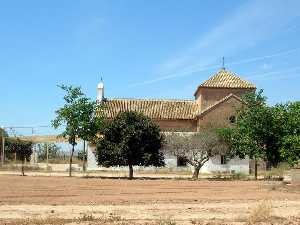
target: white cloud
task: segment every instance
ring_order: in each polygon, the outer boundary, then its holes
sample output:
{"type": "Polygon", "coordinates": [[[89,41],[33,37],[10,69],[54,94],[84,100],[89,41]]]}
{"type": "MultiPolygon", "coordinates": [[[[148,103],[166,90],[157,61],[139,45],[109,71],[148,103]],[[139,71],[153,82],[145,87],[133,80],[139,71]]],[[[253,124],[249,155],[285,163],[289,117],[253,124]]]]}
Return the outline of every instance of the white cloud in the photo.
{"type": "Polygon", "coordinates": [[[263,63],[261,66],[261,69],[264,70],[268,70],[272,68],[273,66],[271,64],[267,63],[263,63]]]}
{"type": "Polygon", "coordinates": [[[267,72],[263,73],[259,73],[253,74],[249,76],[245,77],[248,79],[258,80],[271,79],[273,80],[285,78],[289,77],[289,74],[293,74],[298,71],[300,71],[300,66],[294,66],[296,67],[291,67],[283,70],[267,72]]]}
{"type": "Polygon", "coordinates": [[[249,1],[232,12],[229,12],[228,16],[218,25],[197,40],[194,44],[187,48],[185,52],[179,54],[175,57],[167,60],[158,66],[157,73],[154,79],[134,84],[132,86],[148,84],[179,77],[187,76],[194,73],[209,69],[220,68],[221,64],[221,56],[227,56],[225,57],[236,55],[241,51],[246,50],[275,35],[289,25],[291,21],[295,21],[300,15],[300,1],[291,1],[272,0],[266,1],[257,0],[255,1],[249,1]],[[216,59],[220,59],[217,64],[216,59]]]}

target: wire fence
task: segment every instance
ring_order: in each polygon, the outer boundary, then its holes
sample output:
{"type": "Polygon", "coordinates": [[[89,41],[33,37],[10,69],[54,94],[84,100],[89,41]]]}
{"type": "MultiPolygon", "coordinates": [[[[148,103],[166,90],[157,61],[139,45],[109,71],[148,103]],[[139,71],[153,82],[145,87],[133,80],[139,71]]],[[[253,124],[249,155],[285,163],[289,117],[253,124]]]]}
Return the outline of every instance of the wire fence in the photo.
{"type": "MultiPolygon", "coordinates": [[[[68,167],[71,149],[71,145],[65,139],[59,139],[55,140],[54,138],[62,132],[54,129],[50,126],[44,125],[42,126],[9,126],[1,128],[0,148],[1,162],[1,170],[11,170],[18,169],[22,163],[19,155],[8,143],[9,140],[23,139],[24,140],[34,140],[32,147],[32,153],[30,157],[25,159],[25,162],[27,169],[32,170],[62,171],[68,171],[70,167],[68,167]]],[[[84,146],[82,141],[79,140],[75,148],[72,166],[74,170],[79,171],[84,170],[84,166],[86,159],[86,153],[87,145],[84,151],[84,146]]]]}

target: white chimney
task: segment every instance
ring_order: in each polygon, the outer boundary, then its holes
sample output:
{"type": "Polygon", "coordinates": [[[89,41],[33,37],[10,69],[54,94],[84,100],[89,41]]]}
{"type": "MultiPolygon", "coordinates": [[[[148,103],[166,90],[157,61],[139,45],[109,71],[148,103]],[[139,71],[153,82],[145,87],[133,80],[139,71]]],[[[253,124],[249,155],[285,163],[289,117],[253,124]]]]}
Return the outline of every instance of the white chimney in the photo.
{"type": "Polygon", "coordinates": [[[101,81],[98,83],[97,90],[97,101],[101,102],[104,98],[104,84],[102,79],[101,77],[101,81]]]}

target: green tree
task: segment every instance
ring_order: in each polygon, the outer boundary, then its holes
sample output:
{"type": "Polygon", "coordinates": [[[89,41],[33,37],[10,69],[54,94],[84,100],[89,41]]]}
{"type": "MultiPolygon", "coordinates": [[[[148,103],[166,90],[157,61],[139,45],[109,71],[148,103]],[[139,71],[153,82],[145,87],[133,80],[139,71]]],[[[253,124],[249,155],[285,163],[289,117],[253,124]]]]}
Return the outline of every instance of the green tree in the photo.
{"type": "Polygon", "coordinates": [[[94,142],[96,138],[96,136],[100,134],[102,132],[104,125],[105,120],[105,116],[103,112],[104,105],[103,103],[99,103],[99,104],[95,101],[86,101],[85,104],[84,111],[81,115],[81,128],[80,126],[78,137],[83,140],[83,149],[82,156],[86,157],[82,157],[83,163],[83,171],[86,171],[86,163],[87,155],[86,146],[86,142],[94,142]]]}
{"type": "Polygon", "coordinates": [[[56,159],[60,157],[60,153],[61,147],[58,146],[54,143],[49,143],[51,144],[45,143],[41,144],[38,144],[37,147],[38,156],[39,160],[46,160],[47,158],[47,147],[48,149],[48,158],[51,159],[56,159]]]}
{"type": "Polygon", "coordinates": [[[64,130],[62,135],[68,139],[68,141],[72,146],[72,148],[69,160],[69,176],[73,175],[72,174],[72,160],[74,152],[75,145],[77,144],[77,139],[82,138],[80,139],[87,140],[92,139],[93,135],[94,137],[103,119],[100,114],[99,117],[94,115],[98,109],[100,111],[101,105],[91,100],[85,96],[80,87],[77,87],[61,85],[60,88],[66,92],[64,99],[65,103],[63,107],[62,107],[56,111],[56,118],[52,122],[53,127],[57,128],[64,125],[64,130]]]}
{"type": "Polygon", "coordinates": [[[243,100],[247,103],[237,110],[236,126],[229,128],[224,128],[219,130],[220,134],[223,136],[229,145],[231,150],[231,154],[244,158],[247,156],[252,159],[255,159],[255,177],[257,177],[257,168],[256,159],[262,159],[271,162],[274,164],[278,162],[278,150],[274,149],[274,135],[273,137],[274,128],[273,117],[271,108],[266,105],[266,98],[263,94],[262,89],[257,93],[250,93],[244,96],[243,100]]]}
{"type": "MultiPolygon", "coordinates": [[[[246,104],[241,108],[236,111],[238,115],[235,126],[231,128],[224,128],[219,131],[223,136],[229,145],[232,153],[242,158],[248,156],[252,159],[261,159],[267,161],[269,166],[277,167],[279,163],[284,161],[295,162],[297,155],[299,143],[297,138],[300,134],[300,106],[299,102],[283,104],[278,104],[272,107],[266,105],[266,97],[262,96],[263,91],[261,90],[257,93],[250,93],[243,98],[246,104]],[[294,151],[292,155],[290,153],[294,151]]],[[[257,164],[255,164],[255,177],[257,177],[257,164]]]]}
{"type": "Polygon", "coordinates": [[[295,102],[291,102],[284,104],[279,104],[274,107],[276,112],[276,124],[281,124],[281,133],[279,145],[279,150],[282,161],[287,161],[291,166],[299,162],[300,156],[300,101],[295,102]]]}
{"type": "Polygon", "coordinates": [[[87,155],[86,151],[82,149],[83,150],[79,150],[77,153],[77,156],[78,160],[86,161],[85,160],[87,159],[87,155]]]}
{"type": "Polygon", "coordinates": [[[24,141],[17,138],[18,139],[14,139],[8,138],[6,142],[6,147],[10,155],[11,154],[16,153],[17,159],[21,160],[22,163],[21,168],[21,173],[23,177],[25,175],[24,168],[25,160],[28,160],[29,162],[32,152],[32,142],[24,141]]]}
{"type": "Polygon", "coordinates": [[[288,135],[283,138],[283,142],[280,150],[281,154],[282,157],[291,165],[297,164],[300,158],[300,135],[288,135]]]}
{"type": "Polygon", "coordinates": [[[121,112],[110,122],[106,126],[103,133],[103,137],[97,142],[97,158],[98,164],[106,167],[113,166],[129,166],[129,179],[133,179],[133,165],[144,166],[164,166],[164,159],[163,155],[160,151],[162,144],[163,137],[161,135],[159,126],[153,122],[150,118],[135,112],[121,112]]]}

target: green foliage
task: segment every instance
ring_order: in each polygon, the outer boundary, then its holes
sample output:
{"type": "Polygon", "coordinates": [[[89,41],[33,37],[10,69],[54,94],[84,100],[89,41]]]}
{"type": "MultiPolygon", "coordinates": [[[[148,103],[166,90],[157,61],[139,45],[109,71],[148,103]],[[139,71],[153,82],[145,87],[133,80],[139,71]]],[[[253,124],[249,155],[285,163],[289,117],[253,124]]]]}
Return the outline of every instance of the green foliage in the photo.
{"type": "Polygon", "coordinates": [[[54,143],[48,144],[44,143],[42,144],[37,144],[37,148],[38,158],[40,160],[46,160],[47,156],[47,144],[48,146],[48,158],[51,159],[55,159],[60,158],[61,152],[60,153],[61,148],[55,144],[54,143]]]}
{"type": "Polygon", "coordinates": [[[285,136],[283,139],[282,147],[280,149],[281,156],[291,165],[297,164],[299,159],[300,159],[300,135],[287,135],[289,136],[285,136]]]}
{"type": "Polygon", "coordinates": [[[93,140],[100,129],[102,125],[103,119],[103,115],[99,113],[99,115],[95,116],[95,112],[101,112],[100,108],[103,106],[95,101],[92,101],[82,92],[80,87],[77,87],[61,85],[60,88],[66,92],[64,99],[65,103],[63,107],[62,107],[56,111],[56,118],[52,122],[53,127],[57,128],[64,125],[64,130],[62,134],[64,137],[68,138],[69,143],[72,145],[72,150],[70,158],[70,177],[71,175],[71,170],[72,158],[74,151],[74,147],[77,143],[77,138],[80,138],[84,140],[93,140]]]}
{"type": "Polygon", "coordinates": [[[134,112],[121,112],[110,122],[106,126],[103,133],[103,138],[98,141],[97,146],[97,156],[98,164],[106,167],[113,166],[127,166],[132,167],[133,165],[146,166],[164,166],[163,154],[159,151],[162,144],[162,137],[159,126],[154,123],[151,119],[141,114],[134,112]]]}
{"type": "Polygon", "coordinates": [[[24,141],[19,139],[15,139],[7,138],[6,141],[6,147],[5,145],[6,151],[6,155],[7,155],[12,158],[13,155],[16,155],[17,159],[22,161],[21,172],[23,176],[25,175],[24,170],[24,164],[25,160],[30,160],[30,157],[32,153],[32,143],[27,141],[24,141]]]}
{"type": "Polygon", "coordinates": [[[86,150],[85,152],[82,148],[82,150],[78,151],[77,156],[78,160],[87,160],[87,155],[86,150]]]}
{"type": "Polygon", "coordinates": [[[282,104],[278,104],[272,107],[266,105],[266,99],[262,94],[262,89],[257,93],[251,93],[245,96],[244,100],[247,104],[237,111],[238,115],[235,127],[229,128],[224,128],[219,130],[220,134],[224,137],[229,144],[232,150],[232,153],[242,158],[248,156],[253,159],[261,159],[265,160],[275,167],[281,162],[287,161],[292,164],[297,162],[300,158],[299,151],[300,119],[300,102],[282,104]]]}
{"type": "Polygon", "coordinates": [[[82,92],[80,87],[77,87],[61,85],[60,88],[66,92],[66,94],[64,97],[65,102],[64,106],[56,111],[56,118],[52,122],[53,127],[57,128],[61,126],[65,126],[65,129],[62,134],[63,136],[68,138],[70,145],[76,145],[76,137],[80,138],[84,140],[88,140],[93,139],[101,127],[103,120],[102,114],[95,116],[96,111],[99,110],[100,112],[101,105],[96,103],[96,101],[92,101],[82,92]]]}
{"type": "Polygon", "coordinates": [[[219,134],[221,134],[230,146],[232,156],[237,156],[240,158],[244,158],[248,156],[253,159],[254,158],[266,158],[266,144],[267,140],[270,136],[271,127],[270,117],[270,109],[266,105],[266,98],[262,94],[262,90],[257,93],[250,93],[244,96],[243,100],[245,101],[246,105],[244,105],[239,109],[237,109],[237,115],[236,126],[229,128],[223,128],[218,130],[219,134]]]}
{"type": "Polygon", "coordinates": [[[247,155],[251,158],[261,158],[263,155],[263,150],[257,146],[257,145],[254,139],[251,139],[251,137],[242,133],[240,129],[236,128],[220,128],[219,130],[218,128],[218,133],[222,136],[229,145],[230,150],[229,153],[231,157],[235,157],[236,156],[242,159],[244,159],[247,155]]]}
{"type": "Polygon", "coordinates": [[[276,114],[277,115],[275,123],[281,125],[277,128],[281,130],[279,150],[280,155],[283,161],[285,161],[292,165],[296,164],[300,158],[300,101],[296,102],[292,102],[284,104],[279,104],[275,106],[276,114]]]}
{"type": "Polygon", "coordinates": [[[16,152],[17,160],[25,161],[25,158],[28,162],[30,159],[30,157],[32,153],[32,143],[27,141],[24,141],[19,139],[15,139],[7,138],[5,142],[6,156],[10,157],[8,158],[13,158],[13,156],[16,152]]]}

